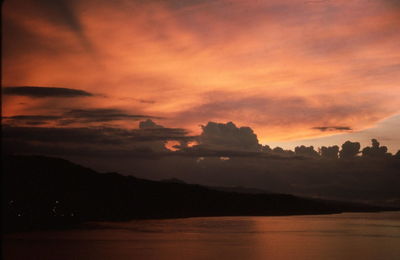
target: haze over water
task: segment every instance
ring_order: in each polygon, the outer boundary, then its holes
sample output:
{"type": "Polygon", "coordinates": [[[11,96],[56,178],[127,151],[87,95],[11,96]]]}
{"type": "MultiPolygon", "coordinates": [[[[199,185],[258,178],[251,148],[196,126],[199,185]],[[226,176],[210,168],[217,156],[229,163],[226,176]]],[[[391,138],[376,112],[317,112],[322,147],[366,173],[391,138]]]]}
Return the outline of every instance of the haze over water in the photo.
{"type": "Polygon", "coordinates": [[[382,213],[350,213],[330,215],[310,216],[264,217],[216,217],[158,220],[142,220],[144,221],[89,223],[88,229],[24,233],[8,235],[3,245],[5,259],[60,259],[144,259],[148,260],[197,259],[323,259],[400,259],[400,212],[384,212],[382,213]]]}

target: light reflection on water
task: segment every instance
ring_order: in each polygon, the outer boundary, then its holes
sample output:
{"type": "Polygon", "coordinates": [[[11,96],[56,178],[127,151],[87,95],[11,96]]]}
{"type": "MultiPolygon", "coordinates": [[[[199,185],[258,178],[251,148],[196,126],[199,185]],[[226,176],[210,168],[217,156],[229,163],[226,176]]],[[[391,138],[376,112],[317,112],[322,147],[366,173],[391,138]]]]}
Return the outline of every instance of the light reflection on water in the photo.
{"type": "Polygon", "coordinates": [[[334,215],[309,216],[269,217],[222,217],[135,221],[118,223],[90,223],[87,229],[62,231],[24,233],[8,235],[3,243],[3,253],[6,259],[39,259],[43,260],[52,259],[100,259],[141,259],[146,260],[159,259],[164,260],[187,259],[287,259],[354,259],[400,259],[400,212],[386,212],[384,213],[350,213],[334,215]]]}

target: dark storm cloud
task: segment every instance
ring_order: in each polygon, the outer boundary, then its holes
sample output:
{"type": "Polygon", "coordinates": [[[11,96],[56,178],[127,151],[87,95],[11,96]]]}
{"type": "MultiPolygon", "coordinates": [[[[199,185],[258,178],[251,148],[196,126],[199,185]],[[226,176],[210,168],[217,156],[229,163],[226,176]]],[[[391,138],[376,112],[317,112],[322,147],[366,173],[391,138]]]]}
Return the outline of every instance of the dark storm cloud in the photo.
{"type": "Polygon", "coordinates": [[[107,127],[19,127],[5,124],[2,130],[3,149],[9,153],[26,153],[54,155],[71,155],[94,156],[105,156],[116,157],[114,156],[156,157],[169,155],[170,151],[164,147],[165,142],[169,140],[188,141],[197,138],[189,135],[185,129],[175,128],[164,128],[126,129],[107,127]]]}
{"type": "MultiPolygon", "coordinates": [[[[262,153],[256,149],[259,145],[256,137],[250,128],[243,127],[239,128],[232,123],[222,124],[210,123],[203,127],[205,133],[202,137],[189,135],[185,129],[177,128],[167,128],[157,124],[150,119],[140,122],[140,129],[127,129],[108,127],[36,127],[4,125],[2,135],[5,151],[19,153],[40,153],[62,155],[64,150],[65,155],[76,154],[91,156],[103,156],[107,155],[111,156],[122,155],[120,156],[152,157],[156,158],[166,156],[201,157],[235,157],[275,159],[303,159],[302,155],[289,157],[274,153],[262,153]],[[197,141],[201,143],[192,147],[181,147],[180,151],[172,152],[164,147],[166,141],[170,140],[183,142],[197,141]],[[217,136],[218,128],[220,132],[217,136]]],[[[20,119],[39,120],[54,119],[50,116],[19,116],[20,119]]]]}
{"type": "Polygon", "coordinates": [[[59,120],[63,117],[59,116],[53,116],[47,115],[49,116],[43,115],[16,115],[18,116],[2,117],[2,121],[4,121],[8,123],[8,124],[17,125],[22,125],[20,124],[27,125],[43,125],[48,123],[51,122],[59,120]]]}
{"type": "Polygon", "coordinates": [[[352,129],[351,127],[345,126],[320,126],[316,127],[312,127],[312,129],[322,131],[322,132],[329,131],[351,131],[352,129]]]}
{"type": "MultiPolygon", "coordinates": [[[[18,125],[33,124],[30,122],[42,122],[42,124],[52,123],[65,126],[78,123],[79,124],[97,123],[101,123],[119,120],[132,120],[134,121],[144,119],[155,118],[159,118],[147,115],[131,114],[119,109],[101,109],[75,109],[71,110],[59,115],[19,115],[7,117],[1,117],[8,123],[14,125],[18,125]]],[[[35,123],[36,125],[40,123],[35,123]]]]}
{"type": "Polygon", "coordinates": [[[105,122],[117,120],[123,120],[127,119],[134,120],[138,120],[148,118],[158,118],[153,116],[145,115],[131,114],[127,113],[122,110],[118,109],[75,109],[67,112],[63,114],[63,117],[68,119],[69,118],[75,119],[85,123],[94,122],[105,122]]]}
{"type": "Polygon", "coordinates": [[[187,135],[187,131],[183,129],[177,128],[142,129],[126,129],[107,127],[23,127],[18,127],[7,125],[3,125],[3,138],[31,142],[56,143],[67,143],[84,144],[88,143],[96,145],[108,144],[119,145],[128,145],[137,142],[158,141],[194,139],[194,137],[187,135]]]}
{"type": "Polygon", "coordinates": [[[269,153],[258,152],[254,151],[234,150],[235,149],[228,150],[214,149],[206,148],[200,145],[198,146],[190,147],[174,152],[173,155],[176,155],[188,157],[226,157],[233,158],[231,157],[252,158],[282,160],[294,159],[295,160],[303,160],[308,158],[302,156],[296,156],[292,154],[288,157],[287,154],[269,153]]]}
{"type": "Polygon", "coordinates": [[[122,144],[121,137],[127,135],[123,130],[119,129],[103,128],[65,128],[43,127],[14,127],[5,125],[3,128],[3,138],[6,140],[16,140],[22,142],[35,142],[59,144],[64,143],[85,144],[89,143],[96,144],[122,144]]]}
{"type": "Polygon", "coordinates": [[[144,129],[132,130],[134,134],[130,137],[132,139],[130,140],[141,141],[157,141],[178,140],[192,140],[196,138],[195,136],[188,136],[187,133],[188,133],[185,129],[177,128],[161,128],[157,129],[144,129]]]}
{"type": "Polygon", "coordinates": [[[62,98],[83,97],[92,96],[94,95],[83,90],[67,88],[53,87],[31,86],[9,86],[3,88],[2,93],[6,95],[26,96],[36,98],[45,98],[49,97],[62,98]]]}
{"type": "Polygon", "coordinates": [[[57,143],[47,142],[49,143],[36,143],[17,140],[13,140],[5,139],[2,144],[2,148],[10,154],[29,154],[54,156],[58,156],[62,157],[67,156],[76,156],[84,158],[102,158],[100,159],[109,158],[136,158],[157,159],[161,157],[162,153],[153,151],[151,148],[145,147],[133,147],[129,148],[108,145],[106,149],[101,149],[97,146],[86,144],[81,144],[77,145],[75,144],[61,145],[57,143]]]}
{"type": "Polygon", "coordinates": [[[45,121],[56,120],[62,118],[59,116],[55,116],[37,115],[16,115],[18,116],[3,117],[1,118],[6,119],[16,120],[27,121],[45,121]]]}

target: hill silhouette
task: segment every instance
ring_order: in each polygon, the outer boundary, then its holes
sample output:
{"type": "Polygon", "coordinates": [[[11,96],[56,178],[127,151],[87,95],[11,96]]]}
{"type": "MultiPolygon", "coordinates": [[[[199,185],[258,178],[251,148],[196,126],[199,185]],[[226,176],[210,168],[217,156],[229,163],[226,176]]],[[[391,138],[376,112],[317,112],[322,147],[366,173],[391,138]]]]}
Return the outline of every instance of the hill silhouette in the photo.
{"type": "Polygon", "coordinates": [[[177,182],[162,182],[140,179],[130,176],[124,176],[117,173],[100,173],[62,159],[39,156],[2,156],[3,185],[3,198],[2,202],[3,220],[3,231],[11,231],[68,227],[88,221],[118,221],[134,219],[157,218],[171,218],[205,216],[266,215],[323,214],[353,211],[370,211],[389,210],[394,209],[366,205],[304,198],[283,194],[255,194],[216,190],[208,187],[177,182]]]}

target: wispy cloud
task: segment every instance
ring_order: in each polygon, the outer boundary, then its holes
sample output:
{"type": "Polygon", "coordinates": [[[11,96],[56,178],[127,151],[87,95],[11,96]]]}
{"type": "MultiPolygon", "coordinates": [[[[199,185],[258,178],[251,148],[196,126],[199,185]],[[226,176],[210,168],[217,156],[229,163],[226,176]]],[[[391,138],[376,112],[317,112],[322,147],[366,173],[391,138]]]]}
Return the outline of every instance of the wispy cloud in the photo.
{"type": "Polygon", "coordinates": [[[158,117],[147,115],[132,114],[120,109],[110,108],[98,108],[96,109],[76,109],[70,110],[58,115],[23,115],[5,116],[1,118],[7,123],[18,126],[25,125],[60,125],[64,126],[73,125],[87,125],[91,123],[105,123],[115,121],[134,121],[146,119],[162,119],[158,117]]]}
{"type": "MultiPolygon", "coordinates": [[[[165,123],[199,132],[198,124],[210,121],[231,122],[252,126],[262,141],[296,139],[331,135],[343,129],[329,130],[331,126],[349,126],[356,131],[371,127],[380,121],[399,112],[400,100],[400,79],[398,75],[400,10],[396,1],[324,1],[312,4],[300,0],[246,1],[111,1],[61,1],[59,5],[43,0],[34,8],[21,8],[31,1],[5,1],[4,8],[4,42],[3,83],[12,86],[72,86],[89,93],[101,93],[107,96],[107,106],[136,111],[138,115],[159,115],[166,118],[165,123]],[[79,33],[96,51],[90,55],[79,33]],[[329,128],[312,129],[317,126],[329,128]]],[[[34,114],[42,115],[45,109],[60,108],[58,103],[45,103],[41,106],[36,99],[33,103],[14,99],[3,106],[3,110],[8,116],[34,114]]],[[[104,107],[105,100],[94,95],[84,106],[80,103],[70,107],[104,107]]]]}
{"type": "Polygon", "coordinates": [[[78,97],[93,96],[93,94],[83,90],[67,88],[57,87],[33,86],[10,86],[2,88],[2,91],[4,95],[26,96],[36,98],[46,98],[50,97],[61,98],[69,98],[78,97]]]}
{"type": "Polygon", "coordinates": [[[352,129],[351,127],[345,126],[319,126],[315,127],[312,127],[312,129],[317,130],[324,132],[327,131],[351,131],[352,129]]]}

